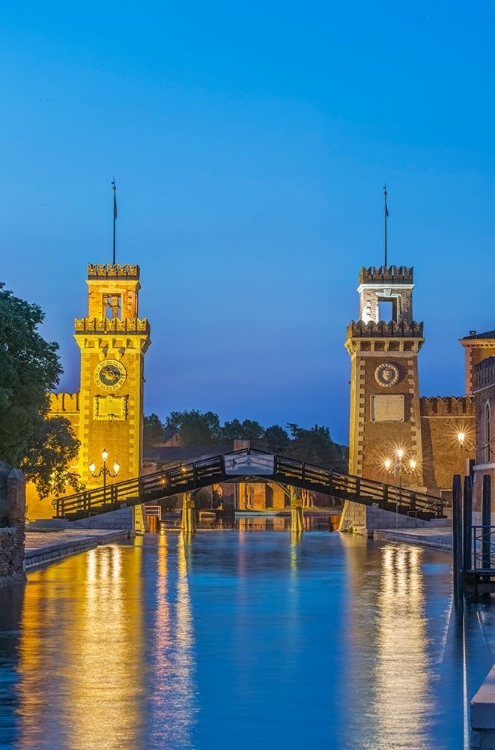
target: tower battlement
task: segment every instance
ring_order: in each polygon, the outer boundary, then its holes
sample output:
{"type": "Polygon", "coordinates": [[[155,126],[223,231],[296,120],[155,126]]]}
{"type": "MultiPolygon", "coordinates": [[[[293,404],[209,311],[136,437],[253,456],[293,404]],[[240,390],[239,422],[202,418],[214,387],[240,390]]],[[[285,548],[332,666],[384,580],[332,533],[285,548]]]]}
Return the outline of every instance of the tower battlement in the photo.
{"type": "Polygon", "coordinates": [[[490,356],[475,365],[474,369],[475,373],[475,390],[490,386],[495,385],[495,356],[490,356]]]}
{"type": "Polygon", "coordinates": [[[116,279],[139,280],[140,274],[140,270],[139,265],[122,264],[87,264],[88,279],[103,280],[116,279]]]}
{"type": "Polygon", "coordinates": [[[147,318],[140,319],[138,318],[111,318],[89,318],[75,319],[75,334],[93,333],[119,333],[149,335],[150,331],[150,326],[147,318]]]}
{"type": "Polygon", "coordinates": [[[443,397],[437,396],[435,397],[422,397],[419,399],[420,407],[420,413],[422,417],[429,416],[450,416],[459,417],[474,416],[474,397],[443,397]]]}
{"type": "Polygon", "coordinates": [[[365,337],[369,338],[373,337],[400,338],[423,338],[423,322],[403,322],[397,323],[393,321],[388,322],[384,321],[371,321],[367,322],[361,320],[359,321],[351,321],[346,330],[347,338],[365,337]]]}
{"type": "Polygon", "coordinates": [[[362,267],[359,274],[359,284],[385,284],[389,285],[406,284],[413,284],[413,267],[399,266],[391,265],[393,266],[367,267],[362,267]]]}
{"type": "Polygon", "coordinates": [[[60,393],[50,393],[49,396],[50,404],[49,411],[50,415],[64,415],[77,413],[79,410],[79,393],[66,393],[62,392],[60,393]]]}

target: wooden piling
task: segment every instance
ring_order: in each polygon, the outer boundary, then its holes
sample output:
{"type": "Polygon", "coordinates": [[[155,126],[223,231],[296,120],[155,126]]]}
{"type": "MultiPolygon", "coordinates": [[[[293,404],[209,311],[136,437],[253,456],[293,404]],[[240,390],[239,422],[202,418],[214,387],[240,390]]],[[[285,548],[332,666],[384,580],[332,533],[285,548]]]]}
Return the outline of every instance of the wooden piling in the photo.
{"type": "Polygon", "coordinates": [[[291,507],[291,531],[295,533],[302,533],[304,529],[303,514],[302,507],[291,507]]]}
{"type": "Polygon", "coordinates": [[[490,475],[483,475],[482,513],[482,524],[483,528],[482,533],[482,565],[483,569],[490,569],[491,567],[491,510],[491,479],[490,475]]]}
{"type": "Polygon", "coordinates": [[[472,569],[472,480],[470,476],[466,476],[464,480],[463,514],[463,573],[465,577],[466,571],[467,571],[472,569]]]}
{"type": "Polygon", "coordinates": [[[453,585],[454,603],[459,606],[463,601],[463,590],[464,586],[463,563],[462,534],[462,494],[461,479],[460,475],[456,474],[453,479],[453,585]]]}

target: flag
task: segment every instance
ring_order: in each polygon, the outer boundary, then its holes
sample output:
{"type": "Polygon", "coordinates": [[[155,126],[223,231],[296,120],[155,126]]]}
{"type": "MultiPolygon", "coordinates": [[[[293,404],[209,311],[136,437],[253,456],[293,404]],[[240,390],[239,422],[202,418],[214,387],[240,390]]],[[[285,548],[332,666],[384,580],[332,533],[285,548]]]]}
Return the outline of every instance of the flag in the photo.
{"type": "Polygon", "coordinates": [[[116,190],[116,188],[115,179],[112,183],[114,195],[114,219],[117,219],[118,214],[117,211],[116,190]]]}
{"type": "Polygon", "coordinates": [[[389,215],[387,204],[386,202],[385,204],[385,216],[388,217],[389,215]]]}

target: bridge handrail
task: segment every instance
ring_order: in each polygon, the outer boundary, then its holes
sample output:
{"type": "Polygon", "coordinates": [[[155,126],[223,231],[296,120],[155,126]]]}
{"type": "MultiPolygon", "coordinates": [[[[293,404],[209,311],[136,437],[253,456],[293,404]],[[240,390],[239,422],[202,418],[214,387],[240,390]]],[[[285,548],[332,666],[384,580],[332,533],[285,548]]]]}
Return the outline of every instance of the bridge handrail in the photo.
{"type": "MultiPolygon", "coordinates": [[[[101,487],[55,499],[57,516],[63,516],[80,510],[86,512],[95,507],[110,506],[109,510],[116,508],[132,499],[134,503],[145,502],[148,495],[151,500],[161,496],[169,496],[224,481],[232,481],[235,477],[226,474],[223,455],[217,455],[194,462],[179,463],[149,474],[101,487]]],[[[329,468],[287,457],[275,455],[273,475],[265,476],[281,482],[291,479],[304,487],[346,499],[352,496],[356,501],[386,507],[394,504],[401,508],[408,507],[412,512],[423,511],[430,512],[437,516],[443,513],[442,499],[406,488],[335,471],[329,468]]],[[[236,479],[242,478],[242,472],[236,479]]]]}

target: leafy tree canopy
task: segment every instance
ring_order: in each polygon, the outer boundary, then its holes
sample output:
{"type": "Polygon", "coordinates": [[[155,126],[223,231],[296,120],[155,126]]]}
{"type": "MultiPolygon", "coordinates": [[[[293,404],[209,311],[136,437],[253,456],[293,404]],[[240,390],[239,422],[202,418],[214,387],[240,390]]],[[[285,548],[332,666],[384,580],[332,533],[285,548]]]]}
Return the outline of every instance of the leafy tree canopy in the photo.
{"type": "Polygon", "coordinates": [[[222,438],[227,441],[239,439],[255,441],[259,441],[263,439],[265,431],[263,427],[257,421],[245,419],[242,423],[237,419],[235,419],[230,422],[225,422],[221,430],[222,438]]]}
{"type": "Polygon", "coordinates": [[[69,484],[75,491],[82,488],[76,471],[71,469],[71,464],[76,460],[80,442],[76,440],[69,421],[61,416],[47,419],[40,418],[34,441],[21,465],[25,475],[35,483],[39,496],[44,497],[50,494],[62,494],[69,484]]]}
{"type": "Polygon", "coordinates": [[[221,432],[220,423],[218,415],[210,411],[205,413],[195,410],[181,412],[173,411],[166,419],[165,428],[180,431],[183,444],[187,446],[212,445],[219,442],[221,438],[221,432]]]}
{"type": "Polygon", "coordinates": [[[272,453],[284,455],[289,446],[289,437],[286,431],[280,425],[272,425],[265,430],[264,441],[267,450],[272,453]]]}
{"type": "MultiPolygon", "coordinates": [[[[253,447],[263,449],[276,454],[285,455],[313,464],[331,467],[341,471],[347,471],[347,457],[345,448],[333,442],[328,427],[316,425],[309,429],[303,428],[294,423],[287,423],[288,431],[279,425],[273,425],[265,429],[259,422],[247,419],[243,421],[234,419],[221,425],[218,415],[212,412],[203,413],[196,410],[179,412],[174,410],[166,419],[165,428],[179,430],[184,446],[213,445],[222,442],[231,442],[237,439],[250,440],[253,447]]],[[[150,424],[162,425],[159,418],[152,414],[148,419],[150,424]]]]}
{"type": "Polygon", "coordinates": [[[289,428],[292,438],[289,444],[288,451],[288,456],[310,463],[318,465],[326,466],[345,471],[347,470],[347,461],[343,456],[340,446],[332,441],[328,427],[316,425],[309,429],[302,428],[292,422],[286,426],[289,428]]]}
{"type": "Polygon", "coordinates": [[[154,412],[148,416],[144,416],[144,421],[143,442],[145,447],[149,446],[162,441],[165,428],[165,426],[158,416],[154,412]]]}
{"type": "Polygon", "coordinates": [[[16,297],[0,283],[0,460],[23,469],[27,477],[35,483],[42,497],[58,483],[68,480],[77,481],[68,471],[68,465],[77,453],[78,443],[73,434],[69,422],[61,418],[45,421],[49,405],[48,392],[56,386],[62,371],[57,354],[58,344],[44,341],[37,328],[45,318],[41,308],[16,297]]]}

